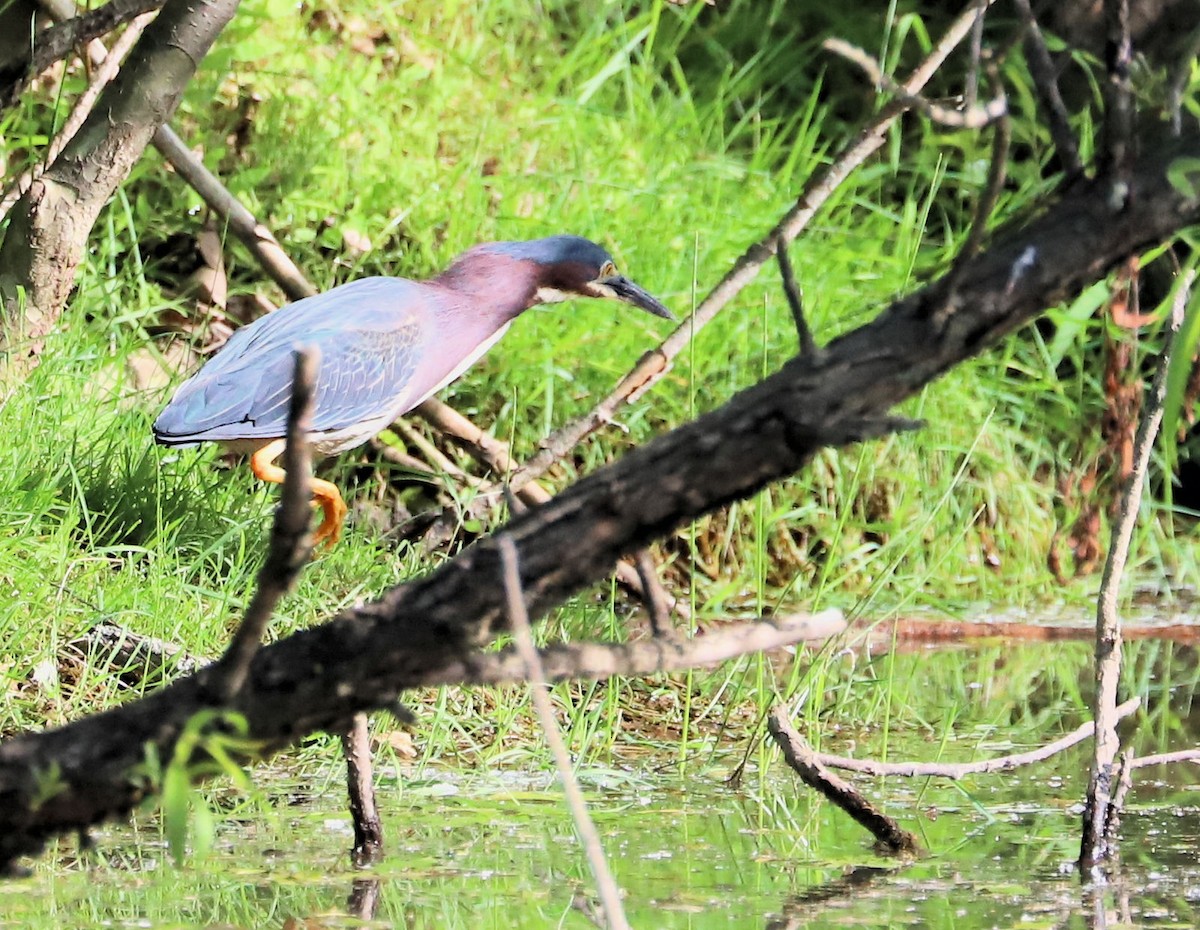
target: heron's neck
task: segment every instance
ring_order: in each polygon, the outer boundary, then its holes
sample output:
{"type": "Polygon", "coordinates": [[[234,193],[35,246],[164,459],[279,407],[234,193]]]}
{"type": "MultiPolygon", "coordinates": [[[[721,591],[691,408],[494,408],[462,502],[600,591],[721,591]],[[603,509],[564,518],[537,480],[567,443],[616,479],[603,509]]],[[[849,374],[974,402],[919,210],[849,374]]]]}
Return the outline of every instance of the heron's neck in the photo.
{"type": "Polygon", "coordinates": [[[475,313],[493,318],[498,326],[508,323],[525,310],[537,303],[537,292],[540,284],[538,266],[531,262],[515,261],[508,257],[477,253],[466,262],[461,258],[432,280],[438,285],[454,292],[463,299],[461,304],[475,313]]]}

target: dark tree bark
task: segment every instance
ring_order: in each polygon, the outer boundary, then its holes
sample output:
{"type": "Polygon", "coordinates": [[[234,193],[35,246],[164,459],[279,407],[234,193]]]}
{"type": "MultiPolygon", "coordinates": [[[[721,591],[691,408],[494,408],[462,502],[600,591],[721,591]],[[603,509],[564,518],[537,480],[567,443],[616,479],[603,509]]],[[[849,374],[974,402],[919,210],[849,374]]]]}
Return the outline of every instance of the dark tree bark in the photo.
{"type": "Polygon", "coordinates": [[[26,83],[55,62],[69,55],[74,47],[104,35],[142,14],[161,7],[164,0],[111,0],[107,4],[44,30],[33,33],[31,42],[28,19],[24,24],[23,41],[16,49],[16,54],[0,55],[0,108],[11,106],[15,103],[26,83]]]}
{"type": "MultiPolygon", "coordinates": [[[[1200,220],[1200,199],[1177,190],[1166,177],[1180,157],[1200,158],[1200,136],[1192,135],[1141,157],[1130,175],[1131,195],[1119,211],[1112,210],[1108,181],[1079,184],[1025,226],[1001,230],[991,248],[881,313],[874,321],[801,358],[706,416],[673,431],[576,484],[557,498],[514,519],[500,531],[515,540],[529,612],[536,617],[611,571],[617,559],[701,515],[797,470],[823,445],[840,445],[879,434],[898,424],[886,412],[944,372],[1100,277],[1114,264],[1200,220]]],[[[244,716],[262,755],[286,746],[314,731],[342,732],[355,712],[393,705],[402,689],[448,678],[448,668],[470,663],[472,651],[504,628],[506,615],[497,542],[485,539],[429,575],[397,587],[374,603],[344,612],[325,624],[261,649],[230,708],[244,716]]],[[[52,731],[15,738],[0,746],[0,863],[39,850],[48,837],[127,813],[151,788],[135,774],[150,743],[166,759],[182,727],[198,710],[215,704],[206,669],[146,698],[52,731]]]]}
{"type": "Polygon", "coordinates": [[[35,359],[44,338],[62,313],[89,235],[100,210],[140,156],[157,128],[171,117],[194,70],[237,7],[238,0],[170,0],[148,28],[119,75],[107,89],[88,120],[59,157],[14,208],[5,238],[0,247],[0,299],[3,303],[3,328],[0,332],[0,349],[17,375],[35,359]]]}
{"type": "Polygon", "coordinates": [[[40,14],[35,0],[9,0],[0,3],[0,73],[15,66],[16,62],[27,57],[32,38],[38,27],[40,14]]]}

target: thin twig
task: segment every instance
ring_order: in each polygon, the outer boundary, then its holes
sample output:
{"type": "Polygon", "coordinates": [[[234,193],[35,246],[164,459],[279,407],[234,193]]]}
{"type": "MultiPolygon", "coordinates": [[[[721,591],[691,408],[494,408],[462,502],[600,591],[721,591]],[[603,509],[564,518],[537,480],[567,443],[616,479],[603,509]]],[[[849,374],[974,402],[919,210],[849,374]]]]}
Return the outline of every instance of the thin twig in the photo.
{"type": "MultiPolygon", "coordinates": [[[[803,642],[821,642],[844,631],[847,626],[840,610],[827,610],[814,615],[796,615],[715,627],[696,639],[655,638],[629,643],[578,643],[549,645],[538,652],[545,680],[551,683],[567,680],[596,680],[617,676],[643,676],[657,673],[713,666],[733,658],[791,646],[803,642]]],[[[423,668],[418,685],[519,683],[528,680],[523,657],[512,646],[501,650],[448,657],[443,664],[423,668]]]]}
{"type": "Polygon", "coordinates": [[[1018,11],[1026,25],[1025,56],[1040,101],[1045,111],[1045,116],[1054,145],[1068,181],[1081,176],[1085,170],[1079,152],[1078,142],[1070,126],[1068,113],[1058,88],[1057,77],[1049,51],[1028,0],[1015,0],[1018,11]]]}
{"type": "MultiPolygon", "coordinates": [[[[412,411],[432,426],[460,443],[474,459],[486,465],[497,475],[506,476],[512,473],[517,467],[511,456],[508,446],[476,425],[469,419],[448,405],[430,397],[412,411]]],[[[535,505],[549,500],[551,495],[539,485],[527,481],[517,485],[512,485],[513,492],[519,495],[526,504],[535,505]]]]}
{"type": "Polygon", "coordinates": [[[647,549],[641,549],[635,554],[634,562],[643,590],[643,602],[647,608],[652,634],[656,637],[672,636],[670,621],[670,607],[668,603],[667,594],[658,577],[655,564],[647,549]]]}
{"type": "Polygon", "coordinates": [[[408,471],[421,480],[432,483],[438,483],[443,477],[442,472],[432,467],[429,462],[407,453],[375,437],[370,444],[372,451],[384,460],[391,464],[396,465],[408,471]]]}
{"type": "MultiPolygon", "coordinates": [[[[813,176],[791,208],[760,241],[749,247],[695,309],[657,348],[646,353],[616,387],[586,414],[560,428],[542,442],[542,450],[508,475],[507,480],[518,490],[541,475],[590,434],[612,421],[618,408],[636,394],[642,393],[665,375],[674,359],[694,338],[741,290],[754,280],[762,266],[771,259],[779,245],[793,241],[852,172],[884,144],[889,129],[907,107],[895,101],[884,108],[833,161],[827,169],[813,176]]],[[[907,93],[919,93],[971,29],[975,21],[994,0],[976,0],[969,9],[956,18],[936,46],[901,86],[907,93]]]]}
{"type": "Polygon", "coordinates": [[[483,483],[482,479],[465,472],[432,442],[405,420],[399,419],[389,427],[410,445],[415,446],[428,463],[446,475],[462,482],[470,487],[478,487],[483,483]]]}
{"type": "Polygon", "coordinates": [[[768,716],[768,730],[779,746],[787,762],[803,781],[839,807],[873,835],[880,850],[892,854],[912,855],[921,852],[921,846],[915,835],[899,826],[898,822],[878,809],[852,785],[831,772],[823,765],[818,755],[791,725],[785,708],[776,705],[768,716]]]}
{"type": "Polygon", "coordinates": [[[968,112],[975,108],[978,98],[979,79],[983,53],[983,36],[986,17],[980,16],[975,21],[971,30],[968,51],[969,66],[965,83],[963,97],[963,109],[968,112]]]}
{"type": "Polygon", "coordinates": [[[317,291],[288,256],[281,245],[268,228],[261,224],[204,164],[201,160],[169,126],[163,125],[155,134],[152,141],[155,147],[171,165],[174,170],[205,202],[208,207],[223,220],[227,229],[242,242],[272,279],[277,282],[291,301],[315,295],[317,291]]]}
{"type": "Polygon", "coordinates": [[[608,866],[599,835],[588,813],[584,796],[574,775],[571,758],[557,726],[549,694],[549,688],[533,638],[520,581],[517,548],[511,536],[506,534],[498,538],[508,613],[515,644],[526,668],[532,698],[563,786],[565,798],[590,864],[604,912],[605,921],[610,930],[630,930],[622,907],[620,890],[608,866]]]}
{"type": "Polygon", "coordinates": [[[1193,31],[1171,74],[1166,95],[1166,107],[1170,120],[1173,135],[1177,137],[1182,134],[1182,106],[1184,91],[1188,85],[1196,58],[1200,56],[1200,24],[1193,31]]]}
{"type": "Polygon", "coordinates": [[[863,50],[841,39],[829,38],[821,44],[825,50],[843,57],[863,70],[871,84],[882,88],[907,107],[918,111],[934,122],[948,128],[982,128],[1007,113],[1007,103],[1003,97],[995,97],[986,103],[960,109],[936,103],[916,92],[910,90],[882,71],[875,59],[863,50]]]}
{"type": "Polygon", "coordinates": [[[309,527],[311,521],[310,488],[312,465],[311,448],[307,438],[311,428],[312,402],[320,357],[316,347],[301,347],[296,353],[283,463],[286,474],[274,520],[267,557],[258,575],[256,591],[226,651],[215,667],[212,687],[215,693],[227,700],[241,690],[253,659],[259,648],[276,605],[287,592],[310,557],[312,542],[309,527]]]}
{"type": "MultiPolygon", "coordinates": [[[[966,241],[955,259],[954,268],[959,273],[980,250],[986,235],[987,223],[991,216],[1004,186],[1011,138],[1011,122],[1005,104],[1005,112],[993,122],[993,142],[987,180],[983,194],[977,201],[970,229],[966,241]]],[[[1000,79],[994,64],[990,61],[987,65],[989,84],[999,99],[1006,100],[1000,79]]]]}
{"type": "Polygon", "coordinates": [[[528,506],[512,490],[506,483],[503,487],[505,500],[510,512],[514,516],[519,516],[528,510],[528,506]]]}
{"type": "Polygon", "coordinates": [[[29,56],[19,61],[7,63],[0,73],[0,96],[0,107],[11,106],[16,102],[28,80],[43,72],[57,61],[70,55],[74,48],[111,32],[123,24],[160,8],[164,0],[109,0],[109,2],[93,10],[79,12],[55,26],[42,30],[31,38],[29,56]]]}
{"type": "Polygon", "coordinates": [[[1180,763],[1187,763],[1200,764],[1200,749],[1189,749],[1136,757],[1131,760],[1130,769],[1136,769],[1150,766],[1180,763]]]}
{"type": "Polygon", "coordinates": [[[1096,722],[1096,734],[1081,838],[1080,867],[1085,874],[1109,857],[1103,837],[1113,790],[1114,761],[1120,746],[1114,713],[1121,669],[1122,633],[1117,601],[1141,500],[1148,462],[1162,418],[1168,367],[1196,273],[1192,269],[1179,283],[1172,309],[1164,347],[1157,362],[1153,383],[1134,441],[1134,464],[1122,490],[1117,518],[1114,524],[1097,604],[1095,655],[1096,686],[1093,715],[1096,722]]]}
{"type": "Polygon", "coordinates": [[[103,90],[118,72],[121,64],[146,27],[153,18],[153,14],[145,14],[132,21],[116,42],[111,51],[92,76],[88,86],[78,99],[70,115],[50,144],[44,157],[41,161],[24,172],[11,184],[0,200],[0,220],[4,219],[18,201],[38,178],[53,164],[64,147],[79,130],[91,112],[103,90]]]}
{"type": "MultiPolygon", "coordinates": [[[[1047,759],[1089,738],[1094,733],[1094,724],[1089,720],[1070,733],[1045,745],[1025,752],[965,763],[921,762],[884,762],[846,757],[820,752],[816,753],[817,758],[828,767],[879,777],[942,777],[957,780],[968,776],[1008,771],[1047,759]]],[[[1116,708],[1119,719],[1134,713],[1140,705],[1140,698],[1133,698],[1116,708]]]]}
{"type": "Polygon", "coordinates": [[[1132,171],[1134,155],[1134,116],[1131,74],[1132,66],[1132,42],[1131,38],[1129,0],[1105,0],[1106,46],[1107,79],[1104,86],[1105,108],[1101,172],[1108,175],[1113,184],[1113,209],[1120,209],[1129,195],[1129,178],[1132,171]]]}
{"type": "Polygon", "coordinates": [[[814,338],[804,315],[802,294],[796,282],[790,260],[786,243],[779,243],[777,247],[776,255],[780,269],[784,292],[793,317],[799,340],[799,349],[801,356],[812,357],[817,353],[817,347],[814,338]]]}
{"type": "Polygon", "coordinates": [[[1115,860],[1119,843],[1119,833],[1121,817],[1129,790],[1132,788],[1131,767],[1132,753],[1128,750],[1123,750],[1120,755],[1117,768],[1116,785],[1106,812],[1102,841],[1110,859],[1115,860]]]}

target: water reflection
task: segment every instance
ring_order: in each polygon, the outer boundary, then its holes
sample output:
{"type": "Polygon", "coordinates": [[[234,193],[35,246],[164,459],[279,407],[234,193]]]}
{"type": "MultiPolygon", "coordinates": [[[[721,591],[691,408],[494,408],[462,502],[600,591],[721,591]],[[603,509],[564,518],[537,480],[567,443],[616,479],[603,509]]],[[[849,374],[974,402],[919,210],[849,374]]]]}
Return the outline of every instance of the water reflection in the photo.
{"type": "MultiPolygon", "coordinates": [[[[1074,870],[1087,749],[1084,745],[1037,767],[949,784],[901,779],[859,782],[859,786],[918,836],[932,855],[906,866],[874,857],[868,836],[762,755],[736,791],[724,786],[725,777],[744,755],[744,744],[726,736],[685,774],[645,754],[604,767],[581,764],[579,772],[634,927],[656,930],[723,928],[904,928],[1191,927],[1200,901],[1200,803],[1195,766],[1141,770],[1122,821],[1121,869],[1107,886],[1082,886],[1074,870]]],[[[32,877],[0,884],[0,928],[104,927],[398,927],[407,930],[478,930],[592,926],[575,902],[592,894],[591,880],[553,778],[543,773],[438,768],[385,773],[380,795],[389,855],[364,873],[351,868],[345,854],[353,839],[340,788],[342,769],[331,752],[328,773],[310,773],[296,783],[259,776],[263,798],[244,811],[219,816],[218,844],[208,861],[179,869],[170,864],[155,820],[142,815],[138,827],[96,831],[96,855],[82,860],[71,843],[35,864],[32,877]]],[[[1003,645],[954,656],[906,655],[889,659],[889,699],[934,721],[932,726],[887,733],[889,758],[976,758],[1030,747],[1077,725],[1088,652],[1003,645]],[[939,732],[946,704],[970,694],[939,732]]],[[[1195,651],[1168,644],[1131,643],[1127,691],[1147,696],[1148,706],[1125,730],[1139,753],[1177,748],[1196,742],[1199,685],[1195,651]]],[[[840,709],[878,693],[884,666],[867,673],[860,664],[825,691],[831,734],[840,709]]],[[[879,758],[880,734],[864,728],[843,735],[835,750],[879,758]]]]}

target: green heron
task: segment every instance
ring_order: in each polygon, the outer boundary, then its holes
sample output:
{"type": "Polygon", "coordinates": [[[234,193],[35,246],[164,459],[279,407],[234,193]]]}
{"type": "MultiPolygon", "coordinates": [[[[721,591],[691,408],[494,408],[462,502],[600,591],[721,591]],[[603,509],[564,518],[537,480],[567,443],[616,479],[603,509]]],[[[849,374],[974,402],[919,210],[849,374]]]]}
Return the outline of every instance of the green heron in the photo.
{"type": "MultiPolygon", "coordinates": [[[[501,337],[516,317],[533,306],[579,296],[622,300],[666,319],[675,319],[663,305],[635,283],[618,274],[610,254],[600,246],[579,236],[559,235],[531,241],[481,244],[463,253],[443,273],[425,282],[379,276],[354,281],[286,306],[236,331],[223,348],[179,389],[152,426],[157,442],[178,447],[216,440],[235,452],[250,453],[250,467],[258,479],[282,483],[285,471],[274,462],[283,451],[295,345],[317,345],[322,362],[314,397],[312,439],[316,453],[329,456],[361,445],[464,372],[501,337]]],[[[338,540],[347,508],[335,484],[314,478],[311,491],[324,516],[313,541],[331,544],[338,540]]]]}

